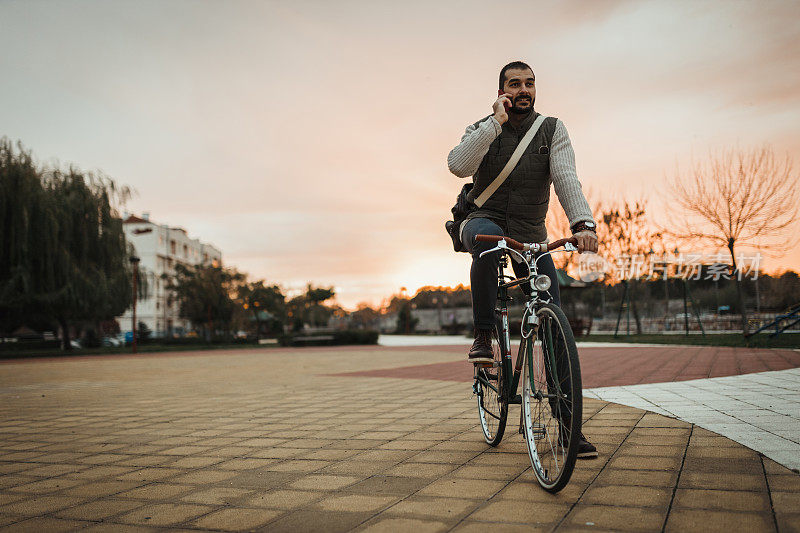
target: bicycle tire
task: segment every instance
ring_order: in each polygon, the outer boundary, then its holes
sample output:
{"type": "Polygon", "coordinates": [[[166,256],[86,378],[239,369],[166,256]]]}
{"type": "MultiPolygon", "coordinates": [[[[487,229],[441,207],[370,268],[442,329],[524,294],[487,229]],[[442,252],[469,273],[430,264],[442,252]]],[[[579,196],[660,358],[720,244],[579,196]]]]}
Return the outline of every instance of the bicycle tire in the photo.
{"type": "Polygon", "coordinates": [[[549,492],[559,492],[569,481],[576,463],[582,420],[582,389],[579,360],[573,333],[562,310],[554,304],[546,303],[536,310],[539,321],[534,334],[523,340],[520,346],[520,357],[525,357],[523,369],[522,406],[524,435],[534,473],[540,485],[549,492]]]}
{"type": "Polygon", "coordinates": [[[503,352],[497,328],[494,328],[492,334],[492,349],[494,356],[494,365],[490,367],[475,366],[475,376],[474,390],[477,396],[478,413],[481,429],[486,443],[493,447],[498,445],[502,439],[506,426],[508,411],[508,404],[504,397],[505,383],[504,368],[502,362],[502,356],[503,352]]]}

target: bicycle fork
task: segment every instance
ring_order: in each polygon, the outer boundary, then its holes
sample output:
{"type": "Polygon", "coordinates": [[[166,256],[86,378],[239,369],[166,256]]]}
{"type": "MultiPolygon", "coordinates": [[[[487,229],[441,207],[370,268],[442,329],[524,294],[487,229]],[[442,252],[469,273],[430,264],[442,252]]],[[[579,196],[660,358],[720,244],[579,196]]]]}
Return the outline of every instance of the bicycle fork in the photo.
{"type": "MultiPolygon", "coordinates": [[[[535,383],[533,379],[533,340],[531,342],[520,344],[528,347],[527,353],[519,353],[517,360],[517,366],[515,372],[527,379],[529,387],[535,392],[535,383]],[[527,372],[522,373],[523,365],[527,365],[527,372]]],[[[530,336],[535,334],[535,329],[539,324],[539,318],[532,310],[528,315],[527,319],[528,325],[533,331],[530,336]]],[[[530,398],[524,398],[520,397],[520,417],[518,433],[523,435],[524,429],[524,407],[521,402],[527,401],[530,402],[530,398]]],[[[532,428],[535,439],[543,437],[545,433],[542,428],[532,428]]],[[[525,389],[523,383],[523,395],[525,389]]]]}

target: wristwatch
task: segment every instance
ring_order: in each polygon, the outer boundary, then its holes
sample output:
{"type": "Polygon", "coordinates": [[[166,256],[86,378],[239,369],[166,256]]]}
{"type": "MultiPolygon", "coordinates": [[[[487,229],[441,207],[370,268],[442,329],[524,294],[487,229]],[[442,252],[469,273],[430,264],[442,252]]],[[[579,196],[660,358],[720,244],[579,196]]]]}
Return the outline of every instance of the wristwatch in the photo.
{"type": "Polygon", "coordinates": [[[582,221],[575,224],[572,228],[572,233],[575,234],[582,231],[591,231],[596,233],[596,226],[595,222],[591,221],[582,221]]]}

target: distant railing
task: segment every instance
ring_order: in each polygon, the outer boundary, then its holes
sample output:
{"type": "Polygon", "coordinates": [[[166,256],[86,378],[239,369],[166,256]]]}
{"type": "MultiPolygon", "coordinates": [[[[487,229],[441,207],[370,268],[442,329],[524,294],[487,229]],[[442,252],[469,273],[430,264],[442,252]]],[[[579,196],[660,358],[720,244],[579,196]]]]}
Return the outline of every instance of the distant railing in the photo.
{"type": "MultiPolygon", "coordinates": [[[[642,333],[677,333],[686,331],[686,319],[682,316],[674,316],[667,318],[641,318],[642,333]]],[[[702,328],[707,332],[742,332],[741,315],[727,315],[716,317],[701,316],[702,328]]],[[[754,316],[750,316],[748,321],[749,329],[753,331],[775,320],[779,314],[773,313],[764,313],[754,316]]],[[[616,318],[606,318],[604,319],[595,319],[592,328],[592,333],[613,333],[616,323],[616,318]]],[[[701,331],[695,316],[690,314],[688,318],[689,332],[697,332],[701,331]]],[[[627,333],[627,319],[624,314],[619,327],[620,333],[627,333]]],[[[785,330],[787,332],[800,332],[800,323],[795,323],[785,330]]],[[[636,321],[631,315],[630,324],[631,334],[636,332],[636,321]]]]}

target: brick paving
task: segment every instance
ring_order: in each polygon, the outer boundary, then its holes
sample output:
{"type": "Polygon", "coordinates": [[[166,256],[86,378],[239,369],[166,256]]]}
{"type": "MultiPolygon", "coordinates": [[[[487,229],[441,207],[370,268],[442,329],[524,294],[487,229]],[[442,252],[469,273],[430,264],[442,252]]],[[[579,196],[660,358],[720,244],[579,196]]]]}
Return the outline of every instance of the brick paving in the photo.
{"type": "Polygon", "coordinates": [[[365,377],[340,375],[388,368],[460,361],[463,350],[360,347],[203,352],[175,355],[14,362],[0,365],[0,528],[4,531],[156,531],[160,530],[367,531],[555,531],[588,530],[671,531],[704,530],[800,531],[800,476],[733,441],[691,424],[638,409],[590,399],[584,404],[585,431],[599,448],[600,459],[579,462],[569,486],[556,496],[545,492],[535,483],[523,441],[513,428],[519,409],[511,408],[508,433],[498,448],[488,448],[482,441],[470,387],[465,382],[403,377],[365,377]]]}
{"type": "MultiPolygon", "coordinates": [[[[800,367],[800,351],[785,349],[769,349],[702,346],[663,346],[631,347],[616,345],[612,347],[583,347],[579,345],[583,383],[586,388],[657,383],[730,376],[767,371],[791,369],[800,367]]],[[[471,381],[473,377],[472,369],[462,363],[465,351],[463,346],[436,347],[437,351],[452,353],[462,357],[455,361],[358,371],[347,375],[379,377],[395,377],[452,381],[471,381]]],[[[518,344],[514,343],[511,348],[514,355],[518,344]]],[[[417,346],[414,350],[427,350],[417,346]]]]}

